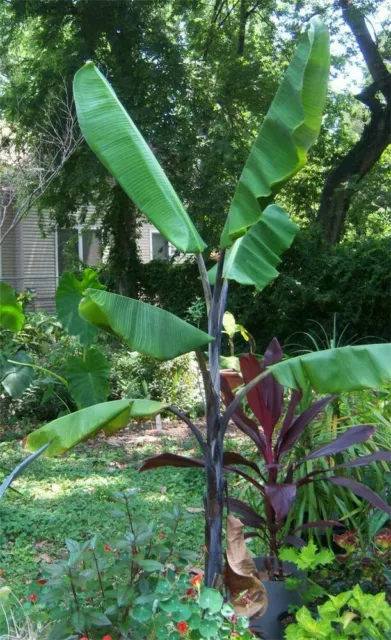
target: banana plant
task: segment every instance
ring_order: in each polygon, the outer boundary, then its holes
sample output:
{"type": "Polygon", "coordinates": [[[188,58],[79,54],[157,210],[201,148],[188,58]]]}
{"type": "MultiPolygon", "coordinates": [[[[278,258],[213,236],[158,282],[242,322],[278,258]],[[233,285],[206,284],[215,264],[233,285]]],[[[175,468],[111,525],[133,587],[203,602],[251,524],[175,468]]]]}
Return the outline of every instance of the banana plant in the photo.
{"type": "MultiPolygon", "coordinates": [[[[80,316],[94,326],[116,333],[133,349],[162,360],[195,350],[202,374],[206,400],[206,439],[189,418],[174,406],[165,409],[184,421],[197,439],[203,457],[206,479],[205,505],[206,533],[206,584],[210,586],[219,581],[222,570],[222,535],[224,482],[223,465],[223,441],[228,421],[247,392],[262,378],[272,374],[284,384],[295,387],[297,374],[301,387],[303,382],[324,388],[330,385],[343,390],[383,384],[385,375],[380,363],[386,355],[374,349],[355,357],[351,379],[334,373],[343,360],[336,362],[334,354],[324,356],[322,372],[310,365],[307,372],[305,358],[291,367],[283,362],[268,368],[243,388],[228,408],[222,411],[219,368],[223,319],[230,280],[255,287],[260,291],[277,277],[282,254],[291,244],[298,229],[285,210],[274,203],[275,196],[304,165],[310,148],[316,141],[321,125],[329,72],[329,34],[323,23],[315,16],[300,40],[295,53],[256,138],[237,185],[222,234],[217,266],[208,273],[202,256],[207,244],[200,236],[183,204],[147,143],[118,99],[113,88],[92,62],[87,62],[76,74],[74,81],[74,96],[79,123],[88,145],[137,207],[172,245],[180,251],[194,256],[199,268],[208,316],[208,333],[204,332],[162,309],[143,302],[91,287],[86,289],[79,307],[80,316]],[[208,365],[203,349],[208,346],[208,365]],[[333,364],[328,374],[327,357],[333,364]],[[367,376],[362,372],[369,366],[367,376]]],[[[94,435],[100,429],[111,430],[113,412],[117,429],[125,425],[130,413],[105,403],[84,410],[69,417],[67,424],[47,425],[28,437],[26,445],[31,452],[51,439],[51,445],[45,453],[53,455],[64,452],[78,441],[94,435]],[[65,436],[65,425],[71,436],[65,436]]]]}

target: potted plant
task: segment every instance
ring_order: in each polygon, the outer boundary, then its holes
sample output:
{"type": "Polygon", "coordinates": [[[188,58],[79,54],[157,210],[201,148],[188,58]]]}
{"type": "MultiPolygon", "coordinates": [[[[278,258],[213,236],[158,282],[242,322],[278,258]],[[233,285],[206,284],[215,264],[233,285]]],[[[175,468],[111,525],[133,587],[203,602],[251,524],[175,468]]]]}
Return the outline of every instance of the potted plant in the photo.
{"type": "Polygon", "coordinates": [[[223,334],[227,335],[230,351],[230,357],[221,356],[220,359],[220,376],[224,378],[232,391],[244,383],[239,370],[239,360],[235,355],[234,342],[234,338],[237,333],[240,333],[243,339],[249,343],[250,352],[254,354],[255,348],[255,342],[253,336],[247,331],[243,325],[236,323],[235,318],[231,312],[225,311],[223,318],[223,334]]]}
{"type": "MultiPolygon", "coordinates": [[[[282,545],[288,542],[300,546],[305,544],[296,534],[303,530],[341,525],[337,520],[321,520],[306,523],[286,533],[285,522],[294,505],[300,486],[321,480],[350,490],[376,507],[391,515],[391,509],[382,498],[369,488],[349,477],[334,473],[349,468],[359,467],[378,461],[391,461],[391,451],[380,451],[332,466],[315,469],[304,476],[298,473],[301,466],[307,461],[335,455],[354,445],[367,441],[376,432],[373,425],[357,425],[349,428],[333,441],[309,452],[304,458],[293,463],[288,456],[307,427],[336,396],[332,394],[309,403],[301,413],[299,407],[304,395],[304,390],[299,388],[292,390],[286,407],[284,386],[273,377],[266,377],[245,394],[240,391],[236,398],[242,399],[246,396],[253,417],[248,416],[237,401],[226,380],[222,377],[221,384],[223,400],[228,407],[235,407],[231,414],[236,426],[251,439],[256,448],[259,460],[255,461],[235,452],[225,452],[223,457],[224,471],[229,474],[236,473],[249,482],[252,488],[259,493],[259,499],[263,506],[261,514],[241,500],[230,497],[227,501],[228,509],[239,516],[243,524],[251,529],[247,536],[259,536],[267,550],[265,557],[256,559],[257,567],[264,575],[269,604],[267,612],[256,624],[272,638],[277,638],[281,631],[278,618],[290,604],[298,604],[295,594],[285,589],[285,576],[293,571],[293,567],[283,563],[278,554],[282,545]]],[[[239,359],[245,389],[270,367],[282,362],[282,348],[275,337],[266,350],[261,362],[250,352],[239,359]]],[[[185,458],[171,454],[163,454],[149,459],[142,467],[142,471],[168,464],[184,466],[203,466],[202,459],[185,458]]]]}

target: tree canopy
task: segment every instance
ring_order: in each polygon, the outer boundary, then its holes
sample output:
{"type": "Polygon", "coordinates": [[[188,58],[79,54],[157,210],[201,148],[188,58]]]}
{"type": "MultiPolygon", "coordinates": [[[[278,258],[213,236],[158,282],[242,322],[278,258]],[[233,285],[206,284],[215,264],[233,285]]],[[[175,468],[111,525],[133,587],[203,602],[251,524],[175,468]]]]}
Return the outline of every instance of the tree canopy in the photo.
{"type": "MultiPolygon", "coordinates": [[[[120,99],[152,147],[190,213],[201,235],[210,241],[210,251],[216,246],[237,177],[291,54],[294,40],[313,13],[319,13],[329,26],[332,34],[332,77],[322,131],[305,170],[277,198],[304,227],[320,226],[327,241],[336,242],[389,233],[391,211],[386,189],[390,179],[387,124],[389,75],[385,71],[390,55],[388,0],[355,0],[350,10],[346,1],[280,3],[276,0],[213,0],[146,0],[137,3],[130,0],[62,0],[8,0],[1,9],[0,59],[2,68],[0,102],[2,117],[13,124],[21,142],[37,135],[36,123],[54,91],[70,87],[75,71],[91,58],[111,82],[120,99]],[[383,128],[378,135],[379,143],[369,159],[368,144],[381,111],[383,128]],[[353,26],[365,18],[368,35],[363,44],[353,26]],[[359,101],[344,80],[354,68],[359,101]],[[359,158],[357,166],[350,159],[359,158]]],[[[41,209],[49,213],[55,225],[68,226],[92,203],[103,223],[101,229],[111,244],[110,270],[124,292],[136,294],[138,276],[137,237],[140,216],[85,144],[80,145],[40,200],[41,209]]]]}

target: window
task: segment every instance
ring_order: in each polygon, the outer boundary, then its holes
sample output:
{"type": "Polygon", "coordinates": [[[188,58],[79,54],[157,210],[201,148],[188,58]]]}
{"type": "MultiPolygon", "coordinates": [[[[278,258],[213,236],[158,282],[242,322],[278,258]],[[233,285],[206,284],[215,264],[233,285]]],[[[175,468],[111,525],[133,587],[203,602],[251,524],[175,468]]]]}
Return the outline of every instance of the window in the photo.
{"type": "Polygon", "coordinates": [[[95,230],[82,230],[80,226],[78,228],[66,229],[57,231],[57,264],[59,277],[66,271],[73,268],[81,262],[91,266],[95,266],[100,263],[100,245],[99,238],[95,230]]]}
{"type": "Polygon", "coordinates": [[[170,256],[170,246],[168,242],[159,232],[155,231],[151,231],[151,256],[152,260],[159,259],[164,260],[168,260],[170,256]]]}

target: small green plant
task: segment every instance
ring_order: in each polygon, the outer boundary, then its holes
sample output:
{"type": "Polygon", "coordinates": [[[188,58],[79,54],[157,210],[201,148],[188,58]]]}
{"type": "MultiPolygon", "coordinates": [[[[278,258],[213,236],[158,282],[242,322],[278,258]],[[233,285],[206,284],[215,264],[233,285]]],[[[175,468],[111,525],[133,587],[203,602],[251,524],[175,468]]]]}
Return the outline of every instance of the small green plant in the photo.
{"type": "Polygon", "coordinates": [[[193,519],[194,515],[174,507],[173,512],[162,514],[162,527],[155,522],[147,522],[132,511],[132,499],[137,489],[115,492],[116,508],[111,511],[110,518],[128,520],[127,533],[107,542],[96,535],[83,543],[67,539],[68,557],[56,564],[50,564],[45,567],[44,574],[38,581],[37,591],[29,596],[25,605],[25,611],[36,624],[51,625],[49,640],[64,640],[70,637],[101,640],[102,636],[120,638],[176,639],[181,637],[202,638],[230,638],[233,633],[242,638],[251,638],[248,619],[242,616],[235,616],[233,608],[216,589],[203,587],[203,574],[192,568],[199,558],[195,552],[177,547],[177,530],[181,521],[193,519]]]}
{"type": "Polygon", "coordinates": [[[306,607],[302,607],[296,614],[296,623],[288,626],[285,635],[285,640],[302,640],[318,638],[325,640],[342,640],[346,638],[380,640],[385,640],[391,638],[391,607],[386,601],[385,592],[376,595],[364,594],[358,584],[352,590],[341,593],[336,596],[328,595],[328,601],[317,607],[317,613],[314,617],[306,607]]]}
{"type": "Polygon", "coordinates": [[[222,333],[227,335],[229,344],[230,352],[230,356],[233,357],[235,356],[234,345],[234,338],[237,333],[240,333],[242,337],[245,341],[249,343],[249,348],[251,353],[254,353],[255,349],[255,342],[252,336],[243,325],[237,324],[234,316],[230,311],[225,311],[223,318],[223,322],[222,320],[224,330],[222,333]]]}
{"type": "Polygon", "coordinates": [[[321,568],[334,562],[335,557],[333,553],[327,549],[318,550],[312,539],[310,542],[299,550],[292,548],[284,548],[280,550],[279,557],[281,561],[294,563],[302,573],[296,576],[291,576],[286,579],[286,588],[294,591],[298,591],[304,604],[309,604],[318,598],[326,594],[325,590],[318,582],[317,577],[324,577],[324,570],[321,568]]]}

